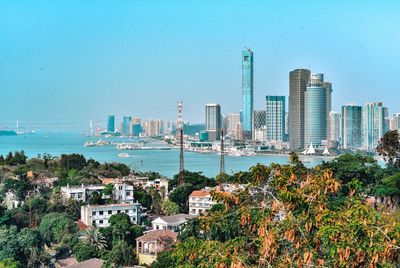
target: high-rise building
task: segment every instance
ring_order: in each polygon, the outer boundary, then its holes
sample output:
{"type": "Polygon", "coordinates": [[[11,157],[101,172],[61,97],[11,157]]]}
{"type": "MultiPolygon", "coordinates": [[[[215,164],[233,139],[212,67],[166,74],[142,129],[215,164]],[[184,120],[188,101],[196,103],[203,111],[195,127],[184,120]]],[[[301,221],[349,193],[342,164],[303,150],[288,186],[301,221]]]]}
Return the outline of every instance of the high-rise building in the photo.
{"type": "Polygon", "coordinates": [[[252,122],[254,97],[253,96],[253,53],[250,48],[246,50],[242,51],[242,122],[241,120],[242,125],[243,137],[246,139],[252,139],[252,122]]]}
{"type": "Polygon", "coordinates": [[[362,107],[354,104],[347,104],[346,106],[342,106],[341,117],[341,133],[342,131],[341,138],[341,142],[342,148],[347,149],[360,149],[362,145],[362,107]]]}
{"type": "Polygon", "coordinates": [[[400,129],[400,113],[395,113],[391,119],[390,120],[390,130],[395,130],[399,131],[400,129]]]}
{"type": "Polygon", "coordinates": [[[158,136],[163,134],[164,125],[162,120],[147,120],[143,122],[143,127],[144,133],[145,135],[150,137],[154,136],[158,136]]]}
{"type": "Polygon", "coordinates": [[[289,141],[291,149],[299,149],[304,147],[304,129],[305,121],[304,123],[305,101],[305,92],[310,75],[310,70],[304,69],[295,69],[289,73],[289,141]]]}
{"type": "Polygon", "coordinates": [[[383,107],[381,102],[374,102],[368,103],[362,107],[362,147],[367,150],[375,150],[378,144],[380,139],[382,138],[386,131],[387,127],[386,128],[385,111],[385,107],[383,107]]]}
{"type": "Polygon", "coordinates": [[[285,117],[286,113],[285,102],[286,104],[285,96],[266,96],[266,128],[267,134],[266,138],[268,142],[275,141],[273,142],[280,141],[285,141],[285,117]]]}
{"type": "Polygon", "coordinates": [[[126,135],[129,135],[131,131],[130,125],[131,121],[131,117],[129,116],[125,116],[123,117],[122,128],[122,133],[126,135]]]}
{"type": "Polygon", "coordinates": [[[141,121],[139,117],[132,117],[130,123],[130,134],[134,136],[139,136],[141,133],[142,132],[141,121]]]}
{"type": "Polygon", "coordinates": [[[305,92],[305,114],[304,119],[305,123],[304,138],[305,145],[306,147],[312,144],[315,146],[322,146],[322,141],[327,139],[327,92],[324,81],[323,74],[311,74],[310,79],[305,92]]]}
{"type": "Polygon", "coordinates": [[[241,128],[240,115],[239,113],[234,113],[236,114],[229,114],[227,117],[228,124],[227,131],[227,135],[231,138],[237,140],[241,140],[242,138],[242,132],[241,128]]]}
{"type": "Polygon", "coordinates": [[[265,132],[266,130],[266,110],[255,110],[253,111],[252,122],[252,138],[253,140],[264,141],[259,138],[256,137],[256,129],[257,131],[257,136],[260,137],[266,137],[266,133],[264,134],[259,133],[261,132],[265,132]]]}
{"type": "Polygon", "coordinates": [[[340,142],[341,138],[341,114],[337,112],[333,111],[332,110],[329,114],[329,118],[328,123],[329,127],[328,128],[328,141],[335,141],[340,142]]]}
{"type": "Polygon", "coordinates": [[[108,115],[107,126],[107,132],[113,133],[114,131],[115,133],[115,117],[114,115],[110,115],[109,117],[108,115]]]}
{"type": "Polygon", "coordinates": [[[326,138],[329,138],[329,134],[330,128],[329,119],[330,119],[329,115],[331,111],[332,99],[332,85],[330,82],[326,82],[326,80],[323,84],[326,90],[326,114],[328,122],[327,123],[327,133],[328,137],[326,138]]]}
{"type": "Polygon", "coordinates": [[[221,107],[219,104],[207,104],[205,108],[205,118],[206,130],[208,133],[208,137],[210,141],[219,140],[220,138],[220,133],[222,124],[221,107]]]}

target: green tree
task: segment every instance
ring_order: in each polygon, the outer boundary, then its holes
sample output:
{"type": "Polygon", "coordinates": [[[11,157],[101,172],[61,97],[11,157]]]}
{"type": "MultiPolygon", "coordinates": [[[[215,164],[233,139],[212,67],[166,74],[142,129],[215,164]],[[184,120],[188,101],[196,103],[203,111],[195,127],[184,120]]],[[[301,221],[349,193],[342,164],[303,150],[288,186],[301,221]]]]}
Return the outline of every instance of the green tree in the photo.
{"type": "Polygon", "coordinates": [[[87,162],[84,156],[80,154],[72,154],[66,155],[68,154],[62,154],[59,161],[60,165],[63,169],[68,170],[74,169],[79,170],[83,169],[87,164],[87,162]]]}
{"type": "Polygon", "coordinates": [[[79,241],[73,248],[73,253],[76,259],[81,262],[92,258],[98,257],[98,253],[99,254],[95,247],[83,241],[79,241]]]}
{"type": "Polygon", "coordinates": [[[398,131],[396,130],[392,130],[387,132],[386,132],[382,138],[381,139],[376,149],[379,155],[383,156],[388,165],[393,167],[400,168],[400,136],[398,131]]]}
{"type": "Polygon", "coordinates": [[[100,192],[96,191],[94,191],[91,195],[88,201],[90,205],[97,205],[102,204],[104,203],[104,199],[103,201],[102,196],[100,192]]]}
{"type": "Polygon", "coordinates": [[[70,237],[71,234],[77,233],[77,226],[73,218],[65,213],[49,213],[44,216],[39,226],[39,230],[45,240],[46,244],[55,243],[66,243],[70,237]]]}
{"type": "Polygon", "coordinates": [[[20,267],[20,263],[19,262],[14,260],[11,258],[7,258],[0,261],[0,268],[18,268],[20,267]]]}
{"type": "Polygon", "coordinates": [[[182,213],[188,213],[189,209],[188,205],[188,201],[190,194],[196,189],[191,185],[193,184],[183,184],[183,185],[176,187],[169,195],[169,199],[173,202],[179,206],[179,211],[182,213]]]}
{"type": "Polygon", "coordinates": [[[108,254],[108,258],[106,263],[106,267],[114,267],[133,266],[136,262],[136,256],[135,251],[133,247],[129,245],[124,241],[122,240],[117,242],[117,243],[108,254]]]}
{"type": "Polygon", "coordinates": [[[92,245],[96,250],[98,252],[103,249],[107,246],[107,242],[101,232],[96,228],[92,227],[87,229],[82,232],[82,240],[88,244],[92,245]]]}
{"type": "Polygon", "coordinates": [[[103,188],[102,193],[106,196],[110,196],[111,199],[113,199],[113,195],[114,185],[110,183],[110,184],[105,185],[104,190],[103,188]]]}
{"type": "Polygon", "coordinates": [[[173,215],[179,213],[179,206],[175,203],[168,199],[167,199],[162,202],[162,210],[165,215],[170,216],[168,215],[173,215]]]}

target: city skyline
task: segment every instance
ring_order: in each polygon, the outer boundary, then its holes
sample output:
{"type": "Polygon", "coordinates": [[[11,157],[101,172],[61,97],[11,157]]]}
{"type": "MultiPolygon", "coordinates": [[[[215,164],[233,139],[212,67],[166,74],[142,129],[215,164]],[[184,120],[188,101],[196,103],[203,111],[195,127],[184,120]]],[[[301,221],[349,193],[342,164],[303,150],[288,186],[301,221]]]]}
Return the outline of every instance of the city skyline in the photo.
{"type": "Polygon", "coordinates": [[[175,5],[143,3],[139,5],[122,1],[119,5],[103,2],[95,6],[73,1],[56,4],[44,1],[43,3],[24,3],[2,2],[0,12],[0,49],[4,51],[0,68],[0,79],[3,95],[0,101],[0,126],[13,127],[19,118],[21,125],[52,129],[56,126],[68,129],[87,130],[90,120],[104,122],[107,115],[116,114],[118,123],[124,115],[167,120],[176,120],[176,101],[182,99],[185,104],[184,120],[196,123],[202,123],[204,104],[212,102],[220,103],[224,114],[237,113],[241,106],[241,65],[240,54],[244,47],[250,47],[254,52],[254,111],[264,107],[265,95],[289,95],[288,72],[298,68],[310,69],[323,73],[328,80],[334,83],[333,104],[332,110],[339,112],[341,106],[351,102],[363,105],[368,102],[384,102],[391,115],[398,112],[396,94],[398,89],[395,79],[397,63],[395,59],[399,52],[400,36],[395,26],[399,20],[395,12],[395,2],[375,3],[371,1],[369,5],[323,3],[303,5],[294,5],[284,1],[272,3],[256,3],[250,7],[238,2],[228,5],[208,2],[187,4],[176,0],[175,5]],[[108,10],[113,21],[109,24],[101,19],[108,10]],[[239,15],[243,12],[249,12],[252,21],[239,15]],[[313,20],[303,15],[305,11],[313,13],[313,20]],[[211,22],[204,22],[203,15],[209,15],[211,22]],[[381,80],[385,81],[384,94],[377,94],[382,92],[381,80]],[[146,33],[142,28],[144,22],[148,26],[146,33]],[[357,7],[357,13],[352,12],[352,8],[357,7]],[[179,20],[174,19],[179,12],[179,20]]]}

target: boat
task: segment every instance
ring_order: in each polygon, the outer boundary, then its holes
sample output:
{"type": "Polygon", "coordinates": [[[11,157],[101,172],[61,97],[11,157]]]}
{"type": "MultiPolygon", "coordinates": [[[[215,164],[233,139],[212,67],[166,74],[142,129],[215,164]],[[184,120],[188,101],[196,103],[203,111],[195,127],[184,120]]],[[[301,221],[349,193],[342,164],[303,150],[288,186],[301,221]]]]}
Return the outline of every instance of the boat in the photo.
{"type": "Polygon", "coordinates": [[[117,155],[122,158],[126,158],[130,157],[130,155],[126,153],[121,153],[117,155]]]}
{"type": "Polygon", "coordinates": [[[92,141],[88,142],[90,141],[88,141],[84,143],[84,147],[93,147],[97,145],[92,141]]]}

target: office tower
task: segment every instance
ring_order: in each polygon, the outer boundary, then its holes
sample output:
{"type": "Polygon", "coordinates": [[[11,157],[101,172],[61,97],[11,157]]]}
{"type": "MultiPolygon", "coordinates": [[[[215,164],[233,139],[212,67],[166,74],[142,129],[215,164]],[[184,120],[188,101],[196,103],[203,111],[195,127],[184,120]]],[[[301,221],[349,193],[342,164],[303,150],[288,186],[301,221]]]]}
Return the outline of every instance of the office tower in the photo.
{"type": "Polygon", "coordinates": [[[123,117],[122,128],[122,133],[126,135],[129,135],[131,131],[130,130],[131,117],[129,116],[125,116],[123,117]]]}
{"type": "Polygon", "coordinates": [[[250,48],[246,50],[242,51],[242,119],[241,121],[242,125],[243,137],[246,139],[252,139],[252,122],[254,97],[253,96],[253,53],[250,48]]]}
{"type": "Polygon", "coordinates": [[[371,151],[375,150],[380,140],[383,136],[386,131],[385,111],[385,107],[383,107],[381,102],[374,102],[368,103],[362,107],[362,147],[367,150],[371,150],[371,151]]]}
{"type": "Polygon", "coordinates": [[[259,133],[262,132],[266,132],[266,111],[264,110],[255,110],[253,111],[252,122],[252,139],[255,140],[261,141],[265,141],[266,133],[265,134],[259,133]],[[257,132],[257,136],[256,134],[257,132]]]}
{"type": "Polygon", "coordinates": [[[289,141],[291,149],[299,149],[304,147],[304,129],[305,121],[304,123],[305,101],[305,92],[310,75],[310,70],[304,69],[297,69],[289,72],[289,141]]]}
{"type": "Polygon", "coordinates": [[[205,108],[205,118],[206,130],[208,133],[209,142],[210,141],[220,140],[220,134],[222,122],[221,117],[221,108],[219,104],[207,104],[205,108]]]}
{"type": "Polygon", "coordinates": [[[342,141],[341,140],[342,148],[347,149],[360,149],[362,145],[362,107],[354,104],[347,104],[346,106],[342,106],[341,117],[341,129],[342,133],[341,135],[342,141]]]}
{"type": "Polygon", "coordinates": [[[305,92],[305,110],[304,119],[305,123],[304,138],[305,146],[307,147],[311,144],[318,147],[322,145],[322,141],[327,139],[327,120],[328,122],[327,113],[327,90],[324,85],[323,74],[311,74],[310,79],[305,92]]]}
{"type": "Polygon", "coordinates": [[[287,140],[289,133],[289,112],[286,112],[285,115],[285,134],[287,140]]]}
{"type": "Polygon", "coordinates": [[[222,113],[221,118],[221,131],[224,131],[225,135],[227,135],[228,126],[229,124],[228,120],[228,116],[227,115],[223,115],[222,113]]]}
{"type": "Polygon", "coordinates": [[[176,129],[176,126],[174,121],[166,121],[165,124],[165,134],[171,135],[176,129]]]}
{"type": "Polygon", "coordinates": [[[154,136],[158,136],[163,134],[163,128],[164,128],[162,120],[147,120],[143,122],[143,127],[144,133],[145,135],[150,137],[154,136]]]}
{"type": "Polygon", "coordinates": [[[272,141],[281,141],[281,142],[285,140],[285,120],[286,110],[285,106],[286,99],[285,101],[285,96],[266,96],[266,121],[267,141],[271,142],[272,141]]]}
{"type": "Polygon", "coordinates": [[[394,114],[392,118],[390,120],[390,130],[395,130],[399,131],[400,129],[400,113],[395,113],[397,114],[394,114]]]}
{"type": "Polygon", "coordinates": [[[136,117],[132,117],[130,123],[130,134],[134,136],[139,136],[142,131],[141,122],[140,118],[136,117]]]}
{"type": "Polygon", "coordinates": [[[339,142],[340,141],[341,129],[341,114],[337,112],[333,111],[332,110],[329,114],[329,118],[328,123],[329,127],[328,128],[328,141],[335,141],[339,142]]]}
{"type": "Polygon", "coordinates": [[[108,115],[107,128],[107,132],[113,133],[114,131],[115,133],[115,117],[114,115],[110,115],[109,117],[108,115]]]}
{"type": "Polygon", "coordinates": [[[236,114],[229,114],[227,117],[228,124],[227,129],[227,135],[231,138],[236,140],[240,140],[242,135],[241,135],[242,133],[240,119],[240,114],[238,113],[236,114]]]}

